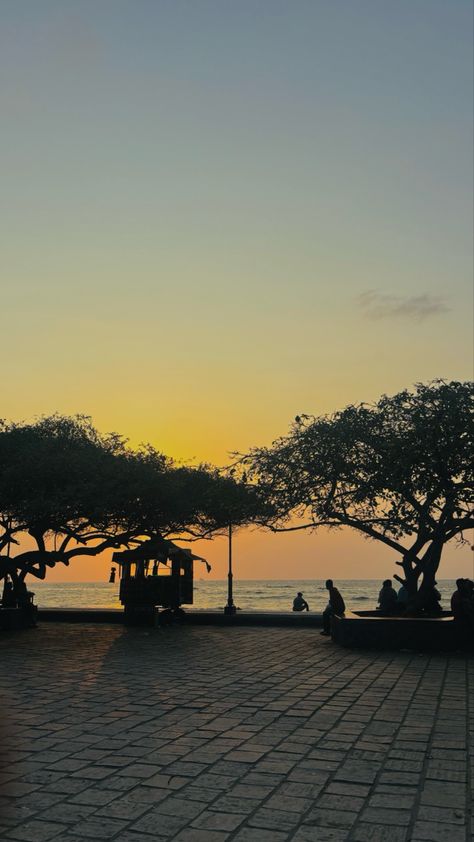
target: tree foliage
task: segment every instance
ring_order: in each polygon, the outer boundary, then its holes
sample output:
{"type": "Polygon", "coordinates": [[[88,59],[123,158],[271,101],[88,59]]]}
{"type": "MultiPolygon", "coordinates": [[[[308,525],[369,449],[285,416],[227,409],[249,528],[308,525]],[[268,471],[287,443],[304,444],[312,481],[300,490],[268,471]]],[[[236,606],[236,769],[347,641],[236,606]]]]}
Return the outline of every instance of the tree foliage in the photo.
{"type": "Polygon", "coordinates": [[[0,424],[0,578],[9,572],[14,582],[22,581],[28,573],[43,579],[48,568],[60,563],[67,565],[75,557],[97,555],[106,549],[133,546],[149,538],[187,536],[192,539],[211,535],[228,525],[230,515],[237,525],[252,520],[258,509],[255,491],[231,477],[223,476],[208,464],[195,467],[178,465],[148,444],[132,451],[118,434],[101,435],[86,416],[66,417],[55,415],[31,424],[0,424]],[[33,548],[24,549],[26,533],[33,548]]]}
{"type": "Polygon", "coordinates": [[[429,384],[418,384],[413,391],[406,390],[392,397],[383,396],[373,407],[362,403],[326,417],[297,416],[289,434],[277,440],[268,448],[256,448],[239,460],[267,500],[272,512],[265,524],[274,530],[349,526],[387,545],[402,556],[400,563],[411,592],[415,592],[421,576],[422,592],[432,585],[444,545],[451,539],[463,542],[465,531],[474,526],[473,503],[473,386],[469,383],[436,381],[429,384]]]}

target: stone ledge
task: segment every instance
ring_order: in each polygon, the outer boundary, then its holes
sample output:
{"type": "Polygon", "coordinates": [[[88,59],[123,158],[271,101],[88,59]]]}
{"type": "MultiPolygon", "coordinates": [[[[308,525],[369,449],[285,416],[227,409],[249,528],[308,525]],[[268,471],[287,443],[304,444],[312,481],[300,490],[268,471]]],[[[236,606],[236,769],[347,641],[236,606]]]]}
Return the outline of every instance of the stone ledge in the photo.
{"type": "MultiPolygon", "coordinates": [[[[185,614],[183,623],[187,625],[251,626],[255,625],[264,626],[321,627],[322,623],[322,614],[307,612],[303,613],[291,612],[239,611],[234,615],[229,616],[220,611],[188,610],[185,614]]],[[[39,608],[38,613],[38,622],[103,623],[124,624],[124,612],[118,609],[60,608],[39,608]]]]}
{"type": "Polygon", "coordinates": [[[409,649],[438,650],[436,651],[459,649],[463,642],[460,631],[451,614],[446,612],[438,617],[390,617],[377,615],[373,612],[354,612],[348,611],[343,615],[333,615],[331,626],[331,636],[333,641],[345,647],[370,648],[389,650],[409,649]]]}

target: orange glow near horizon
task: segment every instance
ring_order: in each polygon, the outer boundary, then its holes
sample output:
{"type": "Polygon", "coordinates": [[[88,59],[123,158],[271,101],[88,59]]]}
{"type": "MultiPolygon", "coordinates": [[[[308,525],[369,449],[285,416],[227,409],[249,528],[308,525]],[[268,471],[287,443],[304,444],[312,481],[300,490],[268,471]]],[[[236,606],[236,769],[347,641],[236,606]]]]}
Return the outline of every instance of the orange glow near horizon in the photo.
{"type": "MultiPolygon", "coordinates": [[[[233,539],[233,563],[236,588],[239,579],[254,580],[324,580],[329,577],[336,579],[385,579],[400,571],[396,564],[399,558],[394,552],[379,542],[367,540],[349,529],[332,530],[322,529],[312,533],[299,532],[275,534],[264,530],[243,529],[235,532],[233,539]]],[[[68,568],[58,565],[47,573],[47,581],[53,582],[80,581],[85,582],[98,581],[107,582],[110,570],[112,550],[94,558],[78,558],[72,561],[68,568]]],[[[195,561],[194,578],[221,580],[226,578],[228,570],[228,541],[224,535],[211,540],[189,543],[177,541],[208,560],[212,567],[211,573],[207,575],[204,564],[195,561]]],[[[472,576],[472,553],[468,545],[461,547],[451,544],[445,548],[439,572],[439,578],[453,579],[462,576],[472,576]]],[[[34,583],[34,578],[30,576],[29,581],[34,583]]]]}

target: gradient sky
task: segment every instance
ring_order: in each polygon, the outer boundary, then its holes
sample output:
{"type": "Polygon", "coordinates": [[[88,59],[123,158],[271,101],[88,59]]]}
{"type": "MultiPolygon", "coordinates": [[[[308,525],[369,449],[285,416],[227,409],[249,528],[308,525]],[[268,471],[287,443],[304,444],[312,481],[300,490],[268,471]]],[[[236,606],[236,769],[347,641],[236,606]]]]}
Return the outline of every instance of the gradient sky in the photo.
{"type": "MultiPolygon", "coordinates": [[[[472,377],[472,8],[470,0],[238,0],[98,0],[0,0],[1,154],[2,417],[25,420],[51,411],[89,413],[100,430],[119,430],[136,443],[146,440],[176,458],[226,463],[228,451],[271,442],[298,412],[323,413],[437,377],[464,379],[472,377]]],[[[235,546],[242,576],[275,578],[391,575],[392,554],[349,533],[275,537],[243,533],[235,546]]],[[[471,572],[470,553],[447,551],[446,576],[471,572]]],[[[65,576],[78,579],[102,578],[105,564],[79,562],[65,576]]],[[[220,577],[225,571],[224,543],[217,542],[207,550],[220,577]]]]}

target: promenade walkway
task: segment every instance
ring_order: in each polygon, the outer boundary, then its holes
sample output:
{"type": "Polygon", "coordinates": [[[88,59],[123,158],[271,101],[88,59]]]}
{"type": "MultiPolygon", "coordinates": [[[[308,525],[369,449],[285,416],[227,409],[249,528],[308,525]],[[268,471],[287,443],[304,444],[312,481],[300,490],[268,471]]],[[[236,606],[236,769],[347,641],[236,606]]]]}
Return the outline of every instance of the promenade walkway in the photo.
{"type": "Polygon", "coordinates": [[[474,780],[472,758],[474,731],[474,659],[467,656],[350,651],[341,649],[313,629],[191,626],[166,630],[127,629],[113,625],[46,624],[35,630],[0,635],[0,690],[2,701],[0,839],[11,842],[72,842],[100,840],[123,842],[288,842],[472,842],[470,819],[474,780]]]}

